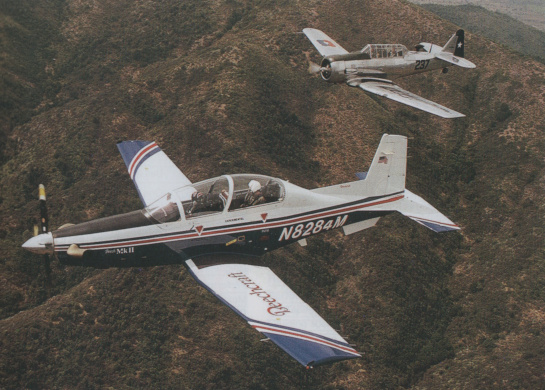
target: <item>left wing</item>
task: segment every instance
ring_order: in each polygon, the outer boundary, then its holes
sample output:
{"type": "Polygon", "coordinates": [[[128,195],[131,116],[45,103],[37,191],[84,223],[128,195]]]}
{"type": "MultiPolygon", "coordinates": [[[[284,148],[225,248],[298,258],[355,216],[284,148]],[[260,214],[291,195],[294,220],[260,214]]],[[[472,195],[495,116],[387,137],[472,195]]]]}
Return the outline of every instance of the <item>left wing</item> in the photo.
{"type": "Polygon", "coordinates": [[[175,189],[191,184],[191,181],[183,174],[163,151],[159,147],[155,142],[145,141],[123,141],[116,144],[123,158],[131,178],[135,185],[140,198],[145,206],[149,205],[159,198],[175,189]]]}
{"type": "Polygon", "coordinates": [[[321,31],[316,29],[310,28],[304,28],[303,32],[319,52],[323,56],[335,55],[342,54],[347,54],[348,52],[332,39],[321,31]]]}
{"type": "Polygon", "coordinates": [[[390,82],[380,81],[363,81],[356,85],[363,90],[407,105],[444,118],[453,118],[464,117],[465,115],[409,92],[390,82]]]}
{"type": "Polygon", "coordinates": [[[196,280],[244,319],[255,329],[262,333],[304,366],[309,367],[362,356],[350,345],[307,304],[303,301],[268,268],[264,267],[244,264],[224,264],[198,267],[191,259],[185,262],[196,280]]]}

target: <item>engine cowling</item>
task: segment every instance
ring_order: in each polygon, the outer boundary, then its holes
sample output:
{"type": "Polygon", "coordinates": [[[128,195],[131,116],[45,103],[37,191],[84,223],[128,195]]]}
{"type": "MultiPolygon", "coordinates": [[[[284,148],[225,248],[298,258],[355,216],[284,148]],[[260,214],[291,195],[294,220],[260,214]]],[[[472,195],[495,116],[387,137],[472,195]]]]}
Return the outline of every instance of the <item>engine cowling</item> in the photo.
{"type": "Polygon", "coordinates": [[[345,61],[341,60],[335,61],[327,57],[322,60],[321,66],[321,76],[325,81],[333,83],[342,83],[346,81],[346,76],[345,72],[346,68],[345,61]]]}

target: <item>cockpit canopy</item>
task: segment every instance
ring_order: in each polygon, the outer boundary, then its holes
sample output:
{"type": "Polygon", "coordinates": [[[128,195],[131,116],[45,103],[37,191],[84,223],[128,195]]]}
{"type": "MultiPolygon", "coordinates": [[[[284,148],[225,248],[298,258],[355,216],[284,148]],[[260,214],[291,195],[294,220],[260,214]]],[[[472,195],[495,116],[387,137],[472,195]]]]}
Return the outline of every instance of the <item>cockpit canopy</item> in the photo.
{"type": "Polygon", "coordinates": [[[146,216],[156,223],[164,223],[177,221],[181,219],[182,213],[188,219],[223,212],[227,209],[229,212],[245,208],[253,207],[264,204],[283,201],[285,194],[284,186],[280,180],[268,176],[245,174],[236,174],[238,175],[223,176],[192,184],[169,193],[147,207],[144,211],[146,216]]]}
{"type": "Polygon", "coordinates": [[[368,44],[360,51],[368,55],[370,59],[386,58],[395,57],[403,57],[409,51],[404,45],[398,44],[368,44]]]}

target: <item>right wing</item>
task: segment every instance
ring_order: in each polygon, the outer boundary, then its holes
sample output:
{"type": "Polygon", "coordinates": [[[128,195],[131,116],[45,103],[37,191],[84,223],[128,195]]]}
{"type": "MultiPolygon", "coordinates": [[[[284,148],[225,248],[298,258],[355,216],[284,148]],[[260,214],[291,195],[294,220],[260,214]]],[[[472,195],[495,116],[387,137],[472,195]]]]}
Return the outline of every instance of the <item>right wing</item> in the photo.
{"type": "Polygon", "coordinates": [[[190,272],[197,281],[245,320],[255,329],[263,334],[304,366],[309,367],[337,361],[361,357],[340,335],[307,304],[303,301],[267,267],[232,263],[198,267],[192,259],[186,262],[190,272]]]}
{"type": "Polygon", "coordinates": [[[342,54],[347,54],[348,52],[323,32],[319,30],[311,28],[304,28],[303,32],[319,52],[323,56],[335,55],[342,54]]]}
{"type": "Polygon", "coordinates": [[[356,85],[366,92],[375,94],[424,111],[445,118],[453,118],[464,117],[465,115],[450,109],[432,101],[423,98],[415,94],[411,93],[392,83],[381,81],[364,81],[356,85]]]}
{"type": "Polygon", "coordinates": [[[145,206],[149,205],[159,198],[175,189],[191,184],[191,181],[183,174],[163,151],[159,147],[155,142],[145,141],[125,141],[116,143],[125,163],[131,178],[135,185],[140,198],[145,206]]]}

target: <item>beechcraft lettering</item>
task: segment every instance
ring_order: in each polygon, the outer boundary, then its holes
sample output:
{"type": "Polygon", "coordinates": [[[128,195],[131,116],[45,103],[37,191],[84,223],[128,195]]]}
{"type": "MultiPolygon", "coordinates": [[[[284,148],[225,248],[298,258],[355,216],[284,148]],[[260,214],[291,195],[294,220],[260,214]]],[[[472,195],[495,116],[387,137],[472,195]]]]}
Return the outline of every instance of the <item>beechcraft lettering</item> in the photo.
{"type": "Polygon", "coordinates": [[[232,273],[227,276],[235,278],[242,284],[251,291],[249,295],[259,298],[269,306],[266,312],[274,316],[283,316],[291,311],[285,307],[269,294],[265,291],[251,279],[245,275],[241,271],[236,273],[232,273]]]}
{"type": "Polygon", "coordinates": [[[284,227],[278,240],[281,241],[293,239],[297,239],[303,237],[307,237],[311,235],[320,233],[320,232],[338,228],[343,226],[347,222],[348,215],[344,215],[343,217],[339,216],[335,219],[331,219],[325,220],[323,219],[306,223],[299,224],[288,227],[284,227]]]}
{"type": "Polygon", "coordinates": [[[475,68],[475,64],[464,58],[464,30],[458,30],[443,47],[424,42],[416,45],[415,51],[410,51],[402,44],[369,44],[359,51],[348,52],[323,32],[312,28],[305,28],[303,32],[323,57],[320,65],[310,62],[309,73],[320,73],[323,80],[332,83],[345,83],[350,86],[359,88],[369,93],[375,94],[445,118],[457,118],[465,115],[409,92],[394,84],[392,80],[412,74],[441,69],[443,73],[447,73],[449,67],[453,65],[465,68],[475,68]]]}
{"type": "Polygon", "coordinates": [[[290,289],[270,268],[262,265],[268,261],[255,258],[288,245],[295,240],[306,246],[306,237],[341,228],[347,236],[374,226],[380,218],[394,212],[398,212],[437,232],[456,230],[460,228],[422,198],[405,189],[407,137],[384,134],[367,173],[358,172],[356,181],[309,190],[278,178],[252,174],[225,175],[194,183],[189,180],[153,141],[126,141],[118,143],[118,147],[144,206],[141,210],[63,227],[48,233],[44,189],[39,190],[44,232],[22,244],[25,249],[43,255],[47,265],[52,254],[63,264],[72,266],[107,267],[140,267],[183,263],[195,279],[251,325],[303,365],[312,366],[361,357],[359,353],[349,344],[317,313],[290,289]]]}

